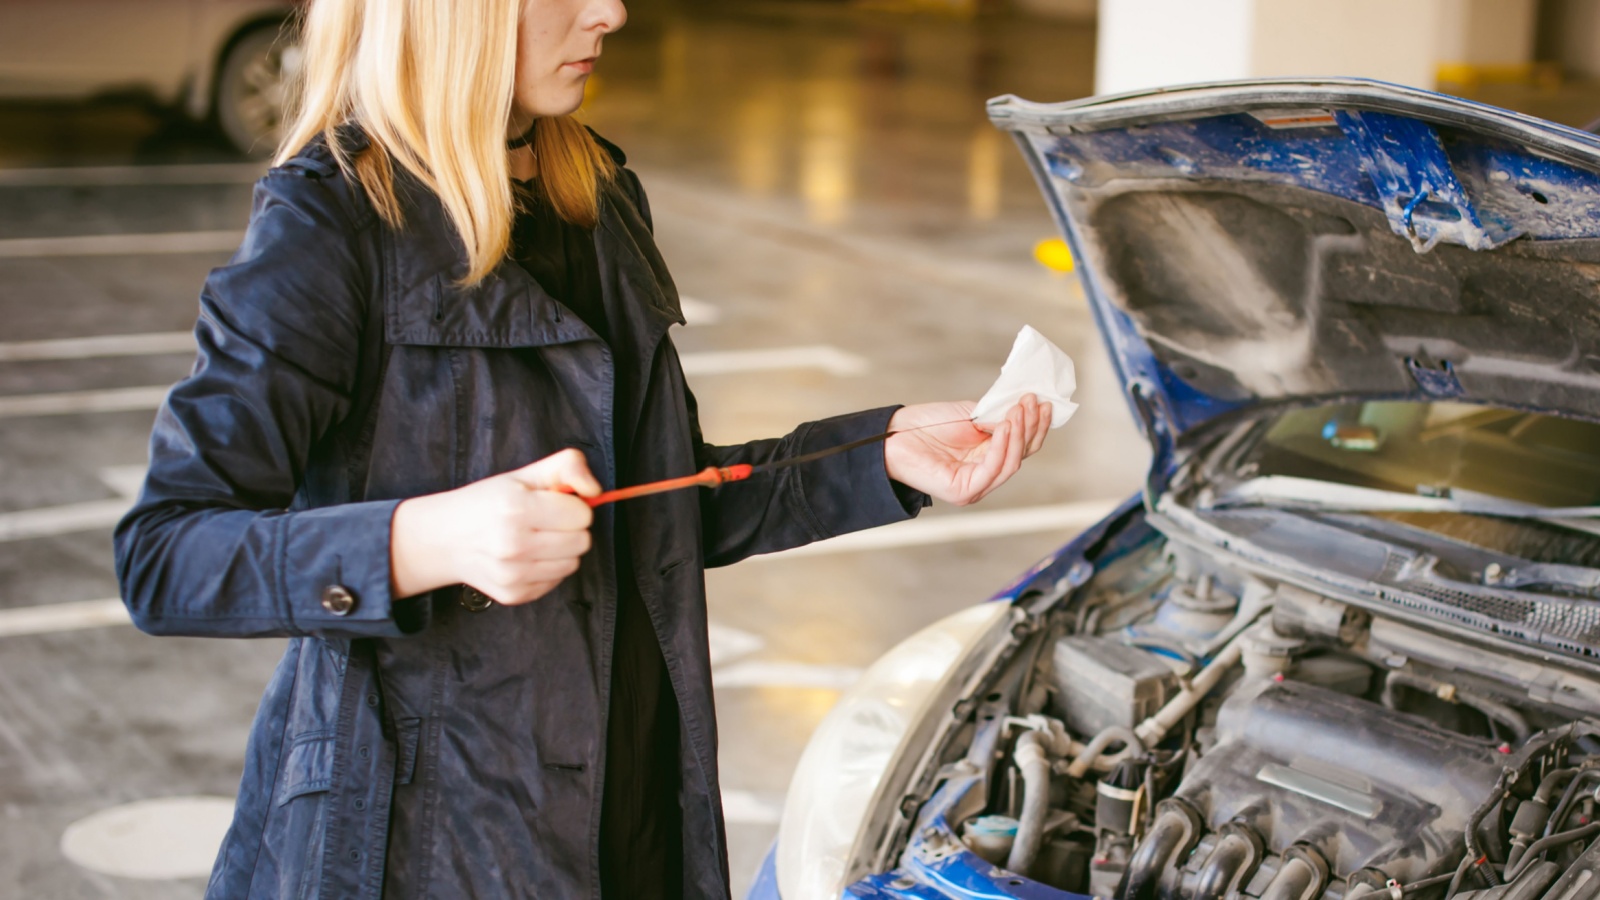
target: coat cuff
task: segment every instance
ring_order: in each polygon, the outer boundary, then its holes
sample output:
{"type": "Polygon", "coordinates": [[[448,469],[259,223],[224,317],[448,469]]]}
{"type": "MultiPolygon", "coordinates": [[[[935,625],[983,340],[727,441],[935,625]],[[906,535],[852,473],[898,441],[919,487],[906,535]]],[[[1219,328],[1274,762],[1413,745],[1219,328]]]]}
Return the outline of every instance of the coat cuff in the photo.
{"type": "Polygon", "coordinates": [[[391,593],[390,541],[392,517],[401,500],[384,500],[297,511],[281,518],[278,583],[281,608],[292,632],[355,637],[408,635],[425,627],[426,604],[397,603],[391,593]]]}
{"type": "MultiPolygon", "coordinates": [[[[885,459],[885,443],[881,441],[797,467],[795,483],[801,504],[820,540],[913,518],[931,500],[926,494],[893,482],[888,476],[885,459]]],[[[811,422],[801,436],[799,454],[814,452],[887,432],[892,415],[902,407],[898,405],[811,422]]]]}

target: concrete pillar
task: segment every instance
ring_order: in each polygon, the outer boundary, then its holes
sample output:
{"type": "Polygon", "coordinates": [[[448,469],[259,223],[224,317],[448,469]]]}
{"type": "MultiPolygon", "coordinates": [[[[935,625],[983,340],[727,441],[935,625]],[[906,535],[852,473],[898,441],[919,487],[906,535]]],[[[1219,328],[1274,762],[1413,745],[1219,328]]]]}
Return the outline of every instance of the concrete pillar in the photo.
{"type": "Polygon", "coordinates": [[[1547,0],[1545,15],[1546,46],[1542,49],[1557,61],[1566,73],[1588,78],[1600,78],[1600,0],[1547,0]]]}
{"type": "Polygon", "coordinates": [[[1100,0],[1095,90],[1102,94],[1165,85],[1218,79],[1282,76],[1359,76],[1433,89],[1442,64],[1485,68],[1527,66],[1532,56],[1537,0],[1189,0],[1100,0]]]}

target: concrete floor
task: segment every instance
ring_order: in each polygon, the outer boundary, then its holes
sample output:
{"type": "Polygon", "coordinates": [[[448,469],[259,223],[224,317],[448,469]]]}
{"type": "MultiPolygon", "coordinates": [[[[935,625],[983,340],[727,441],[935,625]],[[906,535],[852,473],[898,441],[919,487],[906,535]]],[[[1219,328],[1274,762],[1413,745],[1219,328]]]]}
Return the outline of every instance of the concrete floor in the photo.
{"type": "MultiPolygon", "coordinates": [[[[808,735],[854,673],[920,626],[983,598],[1072,534],[1073,502],[1115,500],[1137,489],[1146,460],[1074,281],[1039,268],[1030,249],[1055,232],[1016,151],[983,119],[983,99],[1001,93],[1062,100],[1090,92],[1092,26],[991,19],[969,21],[819,14],[742,3],[736,13],[690,17],[646,14],[608,42],[588,120],[628,151],[652,198],[660,243],[683,293],[699,302],[676,339],[686,354],[825,346],[810,366],[691,376],[709,439],[725,443],[780,433],[806,419],[893,402],[977,397],[989,384],[1021,324],[1037,326],[1078,359],[1081,412],[1011,484],[974,510],[932,509],[942,531],[907,533],[903,545],[864,552],[846,543],[810,555],[754,561],[709,575],[734,884],[740,894],[770,843],[789,776],[808,735]],[[1019,512],[1061,509],[1059,528],[1018,530],[1019,512]],[[998,527],[1003,536],[962,539],[963,526],[998,527]]],[[[282,644],[146,638],[87,601],[115,598],[108,525],[143,462],[151,405],[125,394],[66,395],[168,384],[188,371],[188,353],[4,361],[11,342],[188,330],[204,273],[227,258],[228,233],[243,228],[255,172],[194,127],[170,125],[135,105],[0,105],[0,347],[0,636],[37,608],[50,624],[0,639],[0,897],[197,898],[203,878],[131,879],[71,863],[61,851],[63,830],[85,816],[138,800],[189,795],[233,795],[250,716],[282,644]],[[175,253],[136,242],[96,249],[72,237],[179,234],[175,253]],[[134,409],[68,414],[64,407],[114,395],[134,409]]],[[[1568,119],[1588,118],[1581,96],[1555,101],[1568,119]]]]}

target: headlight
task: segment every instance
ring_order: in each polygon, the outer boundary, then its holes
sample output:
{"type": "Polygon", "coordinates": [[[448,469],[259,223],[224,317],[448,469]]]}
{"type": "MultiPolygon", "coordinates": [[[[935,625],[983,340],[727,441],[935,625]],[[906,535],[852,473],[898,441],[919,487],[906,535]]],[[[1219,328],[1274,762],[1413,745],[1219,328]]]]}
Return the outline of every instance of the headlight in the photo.
{"type": "Polygon", "coordinates": [[[792,781],[780,826],[776,855],[777,879],[782,900],[838,900],[855,858],[878,849],[862,846],[865,817],[881,804],[897,802],[909,773],[895,763],[912,754],[919,758],[930,735],[918,727],[941,702],[948,705],[973,672],[975,658],[1005,635],[1010,604],[988,601],[946,618],[906,639],[872,664],[821,722],[804,751],[792,781]],[[885,772],[900,772],[899,786],[886,783],[885,772]]]}

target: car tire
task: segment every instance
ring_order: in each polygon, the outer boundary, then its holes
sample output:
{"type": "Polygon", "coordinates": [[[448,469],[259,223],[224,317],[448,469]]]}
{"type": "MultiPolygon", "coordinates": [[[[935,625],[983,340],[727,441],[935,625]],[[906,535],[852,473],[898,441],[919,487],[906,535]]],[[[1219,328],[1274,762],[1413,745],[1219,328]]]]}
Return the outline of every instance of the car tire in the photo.
{"type": "Polygon", "coordinates": [[[298,57],[298,44],[276,26],[261,26],[243,34],[230,47],[218,71],[213,112],[217,126],[232,145],[249,158],[265,158],[274,152],[280,139],[290,80],[298,57]]]}

